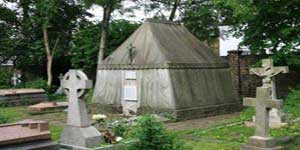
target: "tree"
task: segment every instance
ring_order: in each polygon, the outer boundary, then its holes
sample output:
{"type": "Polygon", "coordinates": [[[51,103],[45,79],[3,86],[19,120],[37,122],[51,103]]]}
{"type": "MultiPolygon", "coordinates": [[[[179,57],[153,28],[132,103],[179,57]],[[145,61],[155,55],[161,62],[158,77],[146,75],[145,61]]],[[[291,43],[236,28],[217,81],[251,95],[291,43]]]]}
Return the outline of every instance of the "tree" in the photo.
{"type": "Polygon", "coordinates": [[[98,65],[101,65],[104,58],[104,52],[105,50],[107,37],[109,25],[109,20],[110,22],[112,12],[117,9],[121,7],[121,4],[122,0],[85,0],[85,4],[89,7],[93,5],[94,4],[101,6],[103,9],[103,18],[101,22],[101,31],[99,47],[98,61],[98,65]]]}
{"type": "Polygon", "coordinates": [[[233,29],[237,36],[243,36],[243,41],[241,44],[249,47],[252,53],[265,54],[267,50],[270,50],[274,55],[275,60],[282,62],[285,62],[290,65],[300,65],[300,54],[299,50],[300,40],[299,42],[300,34],[300,11],[299,13],[300,5],[300,1],[280,0],[266,0],[262,1],[256,0],[245,0],[241,1],[237,0],[214,0],[215,5],[219,7],[223,12],[227,12],[227,14],[222,14],[222,19],[227,19],[231,20],[231,24],[229,24],[233,29]]]}
{"type": "MultiPolygon", "coordinates": [[[[92,77],[91,75],[95,74],[96,69],[97,65],[97,56],[99,48],[99,45],[96,44],[101,35],[94,33],[100,33],[100,29],[99,27],[101,23],[95,24],[88,22],[82,22],[78,31],[74,35],[72,40],[71,59],[72,67],[77,68],[81,67],[84,71],[92,77]]],[[[115,20],[110,23],[109,32],[107,39],[106,50],[104,54],[105,57],[111,53],[121,44],[136,30],[139,25],[125,20],[115,20]]]]}
{"type": "Polygon", "coordinates": [[[83,18],[83,11],[80,6],[75,5],[74,1],[70,1],[66,0],[67,1],[57,0],[45,0],[41,1],[37,0],[32,2],[32,16],[34,21],[37,25],[37,28],[42,31],[42,40],[46,54],[47,66],[47,86],[51,86],[53,78],[53,64],[54,56],[57,55],[57,50],[64,50],[68,49],[70,45],[69,45],[73,30],[76,28],[78,20],[83,18]]]}
{"type": "Polygon", "coordinates": [[[17,40],[14,37],[16,30],[18,22],[17,21],[17,13],[12,10],[11,10],[0,4],[0,47],[0,65],[7,62],[8,60],[12,60],[14,57],[14,50],[15,44],[17,40]]]}

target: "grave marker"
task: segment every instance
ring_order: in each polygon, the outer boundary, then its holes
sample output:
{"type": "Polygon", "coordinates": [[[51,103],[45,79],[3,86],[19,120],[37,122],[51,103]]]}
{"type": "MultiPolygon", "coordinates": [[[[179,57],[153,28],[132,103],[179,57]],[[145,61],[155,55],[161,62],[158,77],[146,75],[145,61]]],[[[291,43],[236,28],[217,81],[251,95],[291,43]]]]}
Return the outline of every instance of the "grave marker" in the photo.
{"type": "Polygon", "coordinates": [[[242,146],[241,149],[244,150],[279,150],[283,148],[281,147],[276,146],[275,139],[270,137],[269,137],[268,133],[269,129],[269,113],[271,108],[275,108],[280,109],[282,108],[282,102],[283,101],[279,100],[270,99],[269,95],[270,91],[270,87],[258,87],[256,93],[256,98],[244,98],[244,100],[243,104],[246,106],[251,106],[255,107],[256,112],[255,131],[255,136],[250,137],[248,144],[242,146]]]}
{"type": "MultiPolygon", "coordinates": [[[[270,87],[271,89],[270,93],[269,94],[269,98],[276,99],[277,99],[276,88],[275,76],[281,73],[288,73],[289,71],[288,67],[284,66],[280,67],[274,67],[272,59],[263,59],[262,62],[262,68],[251,68],[250,70],[250,74],[254,74],[258,76],[263,77],[263,87],[270,87]]],[[[283,122],[285,121],[285,115],[283,111],[275,108],[271,110],[270,115],[270,122],[271,126],[278,127],[285,125],[287,124],[283,122]]]]}
{"type": "Polygon", "coordinates": [[[62,82],[63,80],[63,75],[61,72],[58,77],[58,78],[60,82],[60,87],[56,90],[55,94],[59,94],[59,95],[63,94],[62,82]]]}
{"type": "Polygon", "coordinates": [[[92,81],[88,79],[86,75],[82,71],[78,70],[70,70],[66,74],[63,79],[62,86],[65,92],[68,97],[68,107],[67,124],[62,132],[61,141],[62,144],[67,145],[85,147],[91,147],[99,145],[102,141],[100,132],[90,124],[88,116],[86,103],[83,99],[86,89],[90,89],[92,86],[92,81]]]}

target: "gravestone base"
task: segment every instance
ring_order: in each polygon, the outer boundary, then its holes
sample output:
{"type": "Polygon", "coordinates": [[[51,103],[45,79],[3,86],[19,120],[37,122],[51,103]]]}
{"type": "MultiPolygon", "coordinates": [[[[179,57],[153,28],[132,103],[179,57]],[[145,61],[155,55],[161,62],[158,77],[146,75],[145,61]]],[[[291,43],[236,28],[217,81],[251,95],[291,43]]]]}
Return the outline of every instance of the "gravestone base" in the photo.
{"type": "Polygon", "coordinates": [[[61,144],[71,145],[75,146],[84,147],[94,147],[99,145],[103,142],[101,133],[94,127],[93,126],[85,127],[78,127],[67,125],[64,129],[62,133],[61,140],[61,144]]]}
{"type": "MultiPolygon", "coordinates": [[[[277,117],[277,116],[271,114],[269,120],[270,118],[269,123],[269,127],[273,129],[277,129],[280,128],[285,127],[289,124],[285,122],[286,118],[285,120],[285,115],[281,115],[277,117]]],[[[253,121],[245,121],[245,126],[248,127],[254,127],[255,125],[255,116],[253,116],[253,121]]]]}
{"type": "Polygon", "coordinates": [[[242,145],[241,150],[283,150],[283,147],[279,146],[276,146],[276,142],[274,138],[268,137],[261,137],[257,136],[253,136],[249,138],[248,144],[242,145]]]}
{"type": "Polygon", "coordinates": [[[43,141],[39,141],[29,142],[17,144],[2,146],[1,146],[0,150],[59,150],[60,148],[59,144],[50,140],[45,140],[43,141]]]}

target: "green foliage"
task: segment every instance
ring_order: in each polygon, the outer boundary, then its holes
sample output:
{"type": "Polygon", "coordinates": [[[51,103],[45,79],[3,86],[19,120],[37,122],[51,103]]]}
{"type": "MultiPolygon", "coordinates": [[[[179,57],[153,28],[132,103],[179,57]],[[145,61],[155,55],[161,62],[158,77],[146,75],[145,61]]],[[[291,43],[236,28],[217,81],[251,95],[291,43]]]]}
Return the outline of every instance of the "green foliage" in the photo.
{"type": "Polygon", "coordinates": [[[8,122],[8,118],[7,117],[2,115],[1,113],[0,115],[0,124],[4,124],[8,122]]]}
{"type": "Polygon", "coordinates": [[[124,137],[126,132],[128,128],[128,125],[125,123],[118,123],[118,124],[112,127],[112,130],[115,135],[115,136],[124,137]]]}
{"type": "Polygon", "coordinates": [[[0,69],[0,89],[4,89],[12,87],[11,86],[11,81],[12,73],[10,69],[7,69],[4,68],[0,69]]]}
{"type": "Polygon", "coordinates": [[[49,130],[50,128],[51,135],[51,139],[55,141],[59,141],[60,139],[61,133],[63,129],[63,127],[59,126],[50,125],[49,130]]]}
{"type": "Polygon", "coordinates": [[[198,2],[191,2],[186,4],[186,7],[184,16],[183,21],[185,25],[198,39],[203,40],[207,40],[209,41],[219,37],[219,15],[215,9],[216,9],[212,2],[204,1],[200,1],[198,2]]]}
{"type": "Polygon", "coordinates": [[[299,38],[300,34],[300,15],[299,11],[300,5],[300,1],[280,0],[266,0],[262,1],[244,0],[214,0],[214,2],[218,7],[219,12],[221,12],[222,20],[230,20],[229,26],[230,25],[236,33],[236,36],[243,36],[243,40],[242,45],[248,46],[253,54],[254,53],[265,54],[265,50],[270,50],[275,54],[274,58],[278,61],[282,62],[286,64],[299,66],[300,64],[299,46],[300,44],[299,38]]]}
{"type": "Polygon", "coordinates": [[[300,117],[300,90],[291,89],[287,98],[284,102],[284,110],[290,114],[292,118],[299,117],[300,117]]]}
{"type": "MultiPolygon", "coordinates": [[[[95,24],[84,22],[80,27],[79,31],[73,36],[73,43],[71,56],[71,60],[73,68],[79,68],[83,69],[85,73],[90,74],[95,74],[97,63],[98,56],[99,44],[94,44],[99,42],[100,36],[100,24],[95,24]]],[[[136,30],[139,25],[125,20],[116,20],[111,22],[107,39],[106,47],[105,52],[105,57],[111,53],[121,44],[136,30]]]]}
{"type": "Polygon", "coordinates": [[[140,141],[129,146],[129,150],[170,150],[183,149],[182,145],[175,140],[176,138],[175,136],[168,133],[166,131],[164,127],[162,122],[158,121],[155,117],[149,115],[142,117],[138,122],[138,124],[135,133],[136,138],[140,141]]]}

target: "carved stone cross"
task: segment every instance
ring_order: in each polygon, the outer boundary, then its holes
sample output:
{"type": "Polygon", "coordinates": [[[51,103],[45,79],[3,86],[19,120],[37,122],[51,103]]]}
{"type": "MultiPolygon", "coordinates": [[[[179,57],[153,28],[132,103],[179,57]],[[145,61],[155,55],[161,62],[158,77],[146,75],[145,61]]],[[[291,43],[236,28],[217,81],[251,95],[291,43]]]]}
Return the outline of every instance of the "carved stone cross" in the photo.
{"type": "Polygon", "coordinates": [[[277,99],[276,90],[275,78],[273,77],[281,73],[288,73],[289,71],[288,67],[284,66],[280,67],[274,67],[272,59],[263,59],[262,62],[262,68],[251,68],[250,70],[250,74],[254,74],[256,75],[264,78],[263,81],[263,86],[267,87],[271,87],[272,88],[271,92],[271,96],[273,99],[277,99]]]}
{"type": "Polygon", "coordinates": [[[270,87],[258,87],[256,93],[256,98],[244,98],[243,104],[246,106],[251,106],[255,107],[256,112],[255,131],[255,135],[257,136],[264,137],[268,137],[269,121],[269,112],[271,108],[275,108],[279,109],[282,108],[282,101],[280,100],[274,100],[269,98],[270,87]]]}
{"type": "Polygon", "coordinates": [[[87,77],[82,71],[78,70],[69,70],[64,77],[62,82],[62,86],[65,91],[65,92],[68,97],[68,109],[67,124],[71,126],[84,127],[86,127],[90,125],[88,119],[88,115],[87,111],[86,102],[82,99],[81,98],[85,93],[85,89],[90,89],[92,86],[92,81],[87,79],[87,77]]]}
{"type": "Polygon", "coordinates": [[[284,149],[280,146],[276,146],[276,140],[268,135],[269,125],[269,112],[271,108],[276,108],[280,109],[282,106],[282,101],[280,100],[274,100],[269,98],[270,88],[271,87],[258,87],[256,91],[256,98],[244,98],[243,102],[245,106],[254,106],[256,111],[255,133],[255,135],[250,137],[247,144],[245,144],[241,146],[241,150],[281,150],[284,149]]]}

